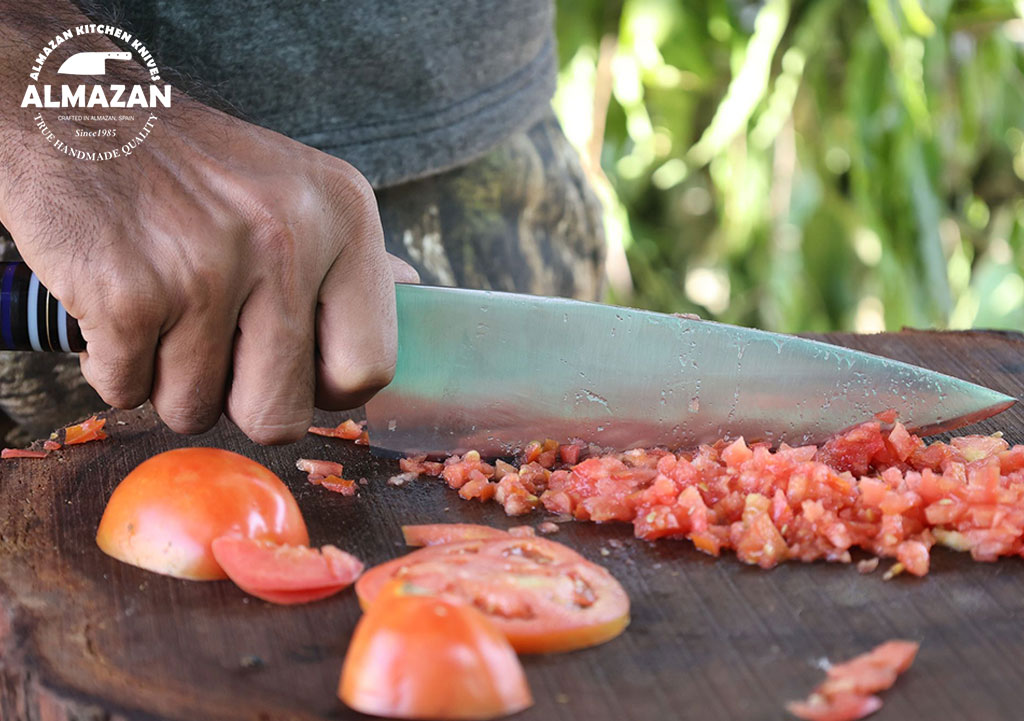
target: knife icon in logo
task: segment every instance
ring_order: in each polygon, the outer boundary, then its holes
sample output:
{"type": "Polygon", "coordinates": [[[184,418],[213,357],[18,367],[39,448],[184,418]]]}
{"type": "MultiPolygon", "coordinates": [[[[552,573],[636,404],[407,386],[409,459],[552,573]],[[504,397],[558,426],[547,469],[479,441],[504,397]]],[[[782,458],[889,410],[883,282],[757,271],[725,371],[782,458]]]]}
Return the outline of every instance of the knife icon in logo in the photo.
{"type": "Polygon", "coordinates": [[[77,52],[65,60],[58,70],[58,74],[85,75],[104,75],[106,71],[105,64],[107,60],[131,60],[132,56],[130,52],[122,51],[108,51],[104,52],[77,52]]]}

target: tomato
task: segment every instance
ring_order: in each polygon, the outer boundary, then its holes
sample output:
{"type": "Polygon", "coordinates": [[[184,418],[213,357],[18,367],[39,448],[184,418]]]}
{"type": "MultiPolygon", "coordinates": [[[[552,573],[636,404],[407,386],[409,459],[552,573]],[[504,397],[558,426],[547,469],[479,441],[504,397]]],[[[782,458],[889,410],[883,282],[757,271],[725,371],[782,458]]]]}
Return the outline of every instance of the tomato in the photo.
{"type": "Polygon", "coordinates": [[[15,459],[19,458],[26,459],[39,459],[47,457],[49,451],[43,450],[13,449],[9,448],[3,448],[0,452],[0,459],[15,459]]]}
{"type": "Polygon", "coordinates": [[[326,489],[340,494],[346,496],[354,496],[357,491],[357,485],[355,481],[341,478],[334,475],[330,475],[315,483],[326,489]]]}
{"type": "Polygon", "coordinates": [[[301,458],[296,461],[296,467],[300,470],[308,474],[308,478],[311,483],[317,484],[326,477],[331,476],[341,477],[343,474],[343,464],[325,460],[305,459],[301,458]]]}
{"type": "Polygon", "coordinates": [[[388,594],[368,610],[355,629],[343,666],[338,689],[338,697],[350,707],[363,713],[393,718],[412,719],[480,720],[497,718],[529,708],[533,702],[521,664],[509,643],[485,616],[471,606],[455,599],[393,592],[388,594]]]}
{"type": "Polygon", "coordinates": [[[424,548],[371,569],[356,583],[356,590],[363,608],[371,607],[389,581],[396,577],[426,592],[450,594],[468,602],[484,613],[521,653],[540,653],[566,651],[600,644],[620,634],[629,623],[629,599],[620,584],[603,568],[588,561],[571,549],[548,539],[510,536],[450,543],[424,548]]]}
{"type": "Polygon", "coordinates": [[[855,721],[873,713],[881,707],[882,702],[874,693],[890,688],[896,680],[898,675],[908,669],[916,656],[919,646],[915,641],[893,640],[879,645],[873,650],[844,663],[829,667],[826,680],[816,688],[807,700],[788,703],[786,708],[791,714],[807,721],[855,721]]]}
{"type": "Polygon", "coordinates": [[[43,444],[43,449],[49,451],[59,450],[63,447],[61,443],[51,439],[46,439],[43,444]]]}
{"type": "Polygon", "coordinates": [[[440,523],[438,524],[402,525],[402,531],[406,545],[418,547],[489,538],[506,538],[509,534],[502,530],[482,525],[458,523],[440,523]]]}
{"type": "MultiPolygon", "coordinates": [[[[938,542],[982,562],[1024,553],[1024,445],[1011,446],[1000,436],[964,436],[927,445],[886,411],[876,419],[853,427],[820,446],[770,448],[767,444],[724,439],[685,453],[640,449],[602,455],[592,446],[581,462],[582,447],[535,441],[526,446],[520,468],[500,460],[490,466],[474,451],[445,460],[441,475],[464,498],[498,501],[510,517],[528,514],[542,505],[547,511],[579,520],[628,522],[640,539],[687,538],[701,551],[717,556],[725,549],[735,550],[738,560],[768,568],[789,560],[852,562],[851,549],[858,547],[878,557],[898,559],[898,568],[918,577],[929,573],[931,548],[938,542]]],[[[403,463],[403,470],[431,474],[423,457],[403,463]]]]}
{"type": "Polygon", "coordinates": [[[214,538],[230,534],[294,545],[308,545],[308,533],[299,509],[288,488],[267,468],[238,454],[215,448],[183,448],[165,452],[146,460],[125,477],[111,496],[99,525],[96,542],[105,553],[123,562],[166,575],[195,580],[214,580],[227,577],[210,549],[214,538]]]}
{"type": "Polygon", "coordinates": [[[307,431],[311,434],[348,440],[358,440],[364,433],[363,428],[364,422],[356,422],[350,419],[346,419],[335,427],[310,427],[307,431]]]}
{"type": "Polygon", "coordinates": [[[318,550],[304,546],[291,546],[228,534],[213,540],[211,547],[214,556],[229,578],[244,591],[254,596],[274,603],[285,604],[303,603],[328,597],[350,585],[362,572],[363,564],[355,557],[331,545],[327,545],[318,550]]]}
{"type": "Polygon", "coordinates": [[[843,694],[830,699],[820,696],[813,696],[807,700],[791,702],[786,705],[787,711],[798,718],[808,721],[856,721],[864,718],[878,711],[883,704],[879,697],[871,695],[849,694],[843,694]]]}
{"type": "Polygon", "coordinates": [[[65,431],[65,438],[64,445],[74,445],[107,438],[107,434],[102,430],[106,423],[106,419],[98,419],[95,415],[80,424],[69,426],[65,431]]]}

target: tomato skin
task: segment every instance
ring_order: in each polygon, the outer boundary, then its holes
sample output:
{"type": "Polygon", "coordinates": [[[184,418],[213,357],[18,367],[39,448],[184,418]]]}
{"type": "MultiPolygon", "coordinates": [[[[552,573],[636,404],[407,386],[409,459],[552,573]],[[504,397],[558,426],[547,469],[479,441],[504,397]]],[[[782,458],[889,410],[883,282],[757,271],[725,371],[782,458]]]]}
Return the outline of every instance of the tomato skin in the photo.
{"type": "Polygon", "coordinates": [[[192,580],[222,580],[226,575],[212,553],[211,544],[216,537],[232,534],[293,545],[308,545],[309,537],[300,511],[288,488],[269,469],[241,455],[215,448],[182,448],[161,453],[145,461],[128,474],[111,496],[99,525],[96,540],[102,551],[119,560],[154,572],[192,580]]]}
{"type": "Polygon", "coordinates": [[[102,430],[106,423],[106,418],[100,419],[94,416],[79,424],[70,426],[65,431],[65,438],[64,445],[69,446],[107,438],[107,434],[102,430]]]}
{"type": "Polygon", "coordinates": [[[37,450],[19,449],[3,448],[0,452],[0,459],[39,459],[46,458],[48,454],[48,450],[37,450]]]}
{"type": "Polygon", "coordinates": [[[363,423],[354,421],[350,419],[346,419],[335,427],[310,427],[307,433],[328,437],[332,437],[347,440],[359,440],[363,434],[363,423]]]}
{"type": "Polygon", "coordinates": [[[403,525],[401,529],[406,545],[415,547],[428,546],[487,538],[503,538],[509,536],[507,532],[484,525],[460,523],[441,523],[433,524],[403,525]]]}
{"type": "Polygon", "coordinates": [[[318,550],[302,546],[291,546],[230,535],[216,538],[211,545],[214,556],[231,580],[245,592],[273,603],[286,604],[303,603],[328,597],[350,585],[362,572],[363,564],[353,556],[329,544],[318,550]]]}
{"type": "Polygon", "coordinates": [[[370,569],[356,582],[356,591],[363,609],[372,608],[396,577],[426,593],[441,593],[458,597],[473,604],[505,635],[519,653],[553,653],[583,648],[606,642],[619,635],[629,623],[629,599],[619,583],[603,568],[590,562],[564,545],[538,537],[489,538],[430,546],[370,569]]]}
{"type": "Polygon", "coordinates": [[[480,720],[497,718],[526,709],[533,703],[522,667],[509,643],[480,612],[467,604],[448,598],[405,594],[397,592],[388,594],[368,610],[355,629],[343,666],[338,689],[338,697],[351,708],[371,715],[407,719],[480,720]]]}

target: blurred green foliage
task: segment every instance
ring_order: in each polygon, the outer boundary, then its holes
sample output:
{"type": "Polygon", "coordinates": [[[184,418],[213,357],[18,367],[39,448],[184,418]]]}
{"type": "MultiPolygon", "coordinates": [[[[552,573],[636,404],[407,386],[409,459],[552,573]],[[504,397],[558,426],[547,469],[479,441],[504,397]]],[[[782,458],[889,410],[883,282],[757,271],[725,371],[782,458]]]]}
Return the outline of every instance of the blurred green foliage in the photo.
{"type": "Polygon", "coordinates": [[[1024,0],[706,0],[559,0],[560,82],[554,105],[571,140],[602,169],[593,175],[606,206],[612,302],[707,317],[786,332],[897,329],[902,326],[1024,328],[1024,0]]]}

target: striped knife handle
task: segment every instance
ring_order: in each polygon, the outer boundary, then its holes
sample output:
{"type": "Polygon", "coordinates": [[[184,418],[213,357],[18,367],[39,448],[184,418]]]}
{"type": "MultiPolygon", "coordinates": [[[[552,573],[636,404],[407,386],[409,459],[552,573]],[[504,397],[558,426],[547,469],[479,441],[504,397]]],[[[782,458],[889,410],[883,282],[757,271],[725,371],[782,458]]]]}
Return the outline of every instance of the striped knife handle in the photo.
{"type": "Polygon", "coordinates": [[[76,319],[68,315],[64,307],[39,281],[38,277],[24,263],[16,262],[0,263],[0,350],[23,350],[69,352],[81,352],[87,348],[76,319]]]}

